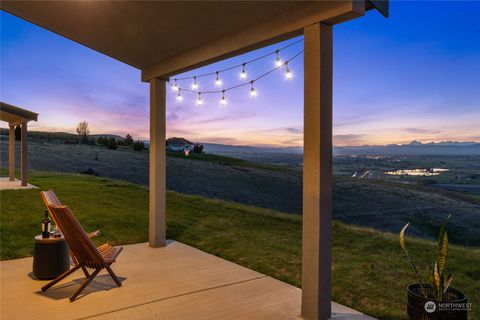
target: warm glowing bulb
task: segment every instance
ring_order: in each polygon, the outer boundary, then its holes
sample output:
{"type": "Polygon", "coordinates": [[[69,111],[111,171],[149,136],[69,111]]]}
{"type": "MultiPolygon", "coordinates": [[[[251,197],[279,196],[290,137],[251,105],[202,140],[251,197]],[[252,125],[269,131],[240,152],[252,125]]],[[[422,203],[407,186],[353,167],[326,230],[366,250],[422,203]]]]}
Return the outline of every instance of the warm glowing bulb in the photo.
{"type": "Polygon", "coordinates": [[[172,86],[172,91],[177,92],[179,89],[177,82],[177,80],[175,80],[174,84],[172,86]]]}
{"type": "Polygon", "coordinates": [[[286,72],[285,75],[286,80],[287,79],[291,79],[293,78],[293,74],[287,66],[286,72]]]}
{"type": "Polygon", "coordinates": [[[201,106],[203,105],[203,101],[200,94],[199,93],[197,100],[196,99],[196,104],[197,106],[201,106]]]}
{"type": "Polygon", "coordinates": [[[240,74],[240,79],[246,79],[247,77],[247,75],[245,69],[245,64],[243,64],[242,70],[240,74]]]}
{"type": "Polygon", "coordinates": [[[198,84],[196,78],[197,77],[194,77],[194,81],[191,87],[193,90],[197,90],[198,88],[198,84]]]}
{"type": "Polygon", "coordinates": [[[222,97],[220,101],[220,103],[222,106],[226,106],[227,102],[224,94],[224,90],[222,96],[222,97]]]}
{"type": "Polygon", "coordinates": [[[253,97],[257,96],[257,92],[255,90],[253,85],[253,81],[251,81],[251,85],[250,96],[253,97]]]}
{"type": "Polygon", "coordinates": [[[180,92],[182,90],[179,90],[177,95],[176,100],[179,102],[183,101],[183,98],[180,92]]]}
{"type": "Polygon", "coordinates": [[[219,72],[216,72],[216,74],[215,85],[218,86],[218,87],[222,85],[222,81],[219,77],[219,72]]]}
{"type": "Polygon", "coordinates": [[[278,67],[282,66],[283,64],[282,60],[280,58],[278,53],[280,52],[277,49],[276,54],[275,66],[278,67]]]}

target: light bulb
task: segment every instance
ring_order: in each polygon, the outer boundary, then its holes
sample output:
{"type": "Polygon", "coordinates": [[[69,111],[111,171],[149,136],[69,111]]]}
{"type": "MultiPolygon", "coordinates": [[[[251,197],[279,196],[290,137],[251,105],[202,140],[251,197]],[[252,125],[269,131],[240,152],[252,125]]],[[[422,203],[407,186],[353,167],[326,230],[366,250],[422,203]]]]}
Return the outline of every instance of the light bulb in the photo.
{"type": "Polygon", "coordinates": [[[216,74],[215,85],[218,86],[218,87],[222,85],[222,81],[219,77],[219,72],[216,72],[216,74]]]}
{"type": "Polygon", "coordinates": [[[287,65],[286,68],[285,78],[289,80],[293,78],[293,74],[288,67],[287,65]]]}
{"type": "Polygon", "coordinates": [[[177,82],[177,78],[176,80],[175,78],[174,83],[172,86],[172,91],[173,91],[175,92],[179,90],[179,88],[177,82]]]}
{"type": "Polygon", "coordinates": [[[178,102],[184,101],[183,100],[183,98],[181,94],[181,89],[179,89],[178,92],[176,99],[178,102]]]}
{"type": "Polygon", "coordinates": [[[242,67],[242,70],[240,74],[240,79],[246,79],[247,77],[247,75],[245,69],[245,62],[242,67]]]}
{"type": "Polygon", "coordinates": [[[193,77],[194,81],[191,87],[193,90],[197,90],[198,88],[198,84],[196,78],[197,77],[193,77]]]}
{"type": "Polygon", "coordinates": [[[255,90],[253,85],[253,81],[252,80],[251,85],[250,96],[253,97],[257,96],[257,92],[255,90]]]}
{"type": "Polygon", "coordinates": [[[275,66],[278,67],[282,66],[283,64],[283,63],[279,56],[279,52],[277,49],[276,53],[275,66]]]}
{"type": "Polygon", "coordinates": [[[220,101],[220,103],[222,106],[226,106],[227,102],[225,96],[225,91],[222,92],[222,97],[220,101]]]}
{"type": "Polygon", "coordinates": [[[201,94],[199,93],[197,98],[196,103],[197,106],[201,106],[203,105],[203,101],[201,97],[201,94]]]}

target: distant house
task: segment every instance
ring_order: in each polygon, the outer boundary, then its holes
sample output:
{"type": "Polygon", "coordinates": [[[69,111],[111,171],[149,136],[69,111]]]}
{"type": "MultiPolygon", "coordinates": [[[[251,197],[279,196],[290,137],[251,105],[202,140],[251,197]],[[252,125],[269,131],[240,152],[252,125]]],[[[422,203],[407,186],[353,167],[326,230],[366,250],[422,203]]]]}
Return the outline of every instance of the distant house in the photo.
{"type": "Polygon", "coordinates": [[[187,150],[192,151],[194,146],[191,144],[186,144],[174,143],[176,144],[171,144],[167,145],[167,149],[168,151],[177,152],[181,152],[185,150],[187,150]]]}
{"type": "Polygon", "coordinates": [[[174,137],[172,138],[167,139],[166,144],[166,148],[168,151],[177,152],[182,152],[185,150],[193,151],[194,145],[195,144],[183,138],[180,138],[174,137]]]}

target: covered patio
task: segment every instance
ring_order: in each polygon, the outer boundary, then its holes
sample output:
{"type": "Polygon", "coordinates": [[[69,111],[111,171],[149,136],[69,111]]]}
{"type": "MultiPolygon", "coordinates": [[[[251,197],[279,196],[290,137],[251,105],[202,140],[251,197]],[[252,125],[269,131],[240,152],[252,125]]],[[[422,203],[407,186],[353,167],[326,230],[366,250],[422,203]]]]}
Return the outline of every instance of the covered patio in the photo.
{"type": "Polygon", "coordinates": [[[9,155],[8,159],[9,175],[8,179],[4,178],[1,178],[0,183],[0,190],[13,189],[31,188],[35,186],[28,184],[28,131],[27,127],[29,121],[38,121],[38,114],[33,112],[4,102],[0,102],[0,120],[8,123],[9,129],[9,155]],[[21,157],[20,167],[21,181],[15,178],[16,151],[15,142],[16,138],[15,131],[16,126],[20,128],[21,132],[20,138],[21,142],[21,149],[20,147],[21,157]]]}
{"type": "MultiPolygon", "coordinates": [[[[130,255],[144,254],[145,259],[126,259],[118,265],[118,274],[129,278],[124,287],[106,292],[92,294],[96,299],[81,299],[68,309],[77,310],[76,319],[97,316],[111,319],[108,309],[92,314],[86,312],[104,305],[115,304],[122,315],[132,311],[137,317],[184,318],[248,318],[254,317],[272,319],[301,317],[305,319],[328,319],[343,308],[331,303],[332,188],[332,123],[333,25],[364,16],[367,10],[376,8],[384,15],[388,15],[388,1],[345,0],[341,1],[261,1],[253,2],[231,1],[214,2],[94,1],[2,1],[3,10],[54,32],[141,70],[141,80],[150,83],[150,182],[149,243],[150,249],[143,245],[132,246],[130,255]],[[166,232],[166,150],[166,89],[168,77],[303,34],[304,38],[304,160],[303,200],[302,290],[293,287],[230,263],[216,260],[217,266],[210,269],[199,261],[186,261],[188,255],[179,253],[177,257],[171,252],[184,247],[177,243],[167,245],[166,232]],[[199,284],[220,275],[223,280],[199,284]],[[80,308],[88,301],[94,302],[88,307],[80,308]],[[100,300],[111,295],[103,305],[100,300]],[[164,286],[172,290],[162,291],[164,286]]],[[[34,289],[32,284],[25,283],[26,289],[17,283],[18,295],[29,299],[34,289]]],[[[9,277],[3,278],[9,265],[24,261],[2,263],[2,281],[8,282],[9,277]]],[[[188,251],[208,260],[217,259],[188,247],[188,251]]],[[[23,262],[25,273],[30,262],[23,262]]]]}
{"type": "MultiPolygon", "coordinates": [[[[34,280],[27,275],[31,272],[32,258],[20,259],[0,262],[2,295],[0,318],[5,319],[43,319],[47,320],[80,319],[248,319],[294,319],[299,317],[300,311],[301,290],[293,286],[175,241],[169,241],[162,250],[152,250],[147,243],[128,245],[115,265],[115,271],[123,283],[122,287],[118,288],[106,272],[99,275],[74,303],[69,303],[68,297],[81,285],[81,272],[71,276],[49,291],[42,293],[39,288],[48,281],[34,280]]],[[[373,319],[356,311],[332,302],[332,316],[336,319],[353,319],[364,320],[373,319]]]]}

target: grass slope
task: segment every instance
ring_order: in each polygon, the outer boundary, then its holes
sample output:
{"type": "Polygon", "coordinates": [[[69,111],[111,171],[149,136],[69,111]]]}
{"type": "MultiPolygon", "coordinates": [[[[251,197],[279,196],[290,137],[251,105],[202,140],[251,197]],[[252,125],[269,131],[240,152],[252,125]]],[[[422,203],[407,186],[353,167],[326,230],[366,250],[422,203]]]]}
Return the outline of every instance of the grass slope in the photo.
{"type": "Polygon", "coordinates": [[[174,158],[179,158],[188,160],[192,160],[203,161],[217,164],[221,165],[232,166],[243,168],[260,169],[273,171],[280,172],[295,172],[295,169],[285,166],[268,164],[248,161],[242,159],[219,155],[211,153],[192,153],[187,157],[181,152],[174,152],[168,151],[167,156],[174,158]]]}
{"type": "MultiPolygon", "coordinates": [[[[297,286],[301,286],[301,217],[234,203],[169,192],[167,196],[167,232],[169,237],[297,286]]],[[[333,223],[333,300],[381,319],[405,319],[405,286],[415,281],[408,264],[399,247],[397,235],[383,233],[338,222],[333,223]]],[[[120,181],[81,175],[32,171],[30,182],[39,186],[41,190],[54,189],[62,201],[70,206],[87,231],[102,229],[102,236],[95,240],[99,243],[124,244],[148,241],[148,188],[120,181]]],[[[0,191],[1,218],[0,223],[1,242],[0,253],[1,260],[31,256],[33,247],[33,236],[39,232],[44,207],[38,190],[0,191]]],[[[464,291],[473,304],[472,319],[480,319],[480,250],[451,246],[448,261],[449,270],[455,275],[454,286],[464,291]]],[[[435,244],[429,241],[407,238],[409,251],[413,254],[418,265],[424,272],[431,261],[435,244]]]]}

